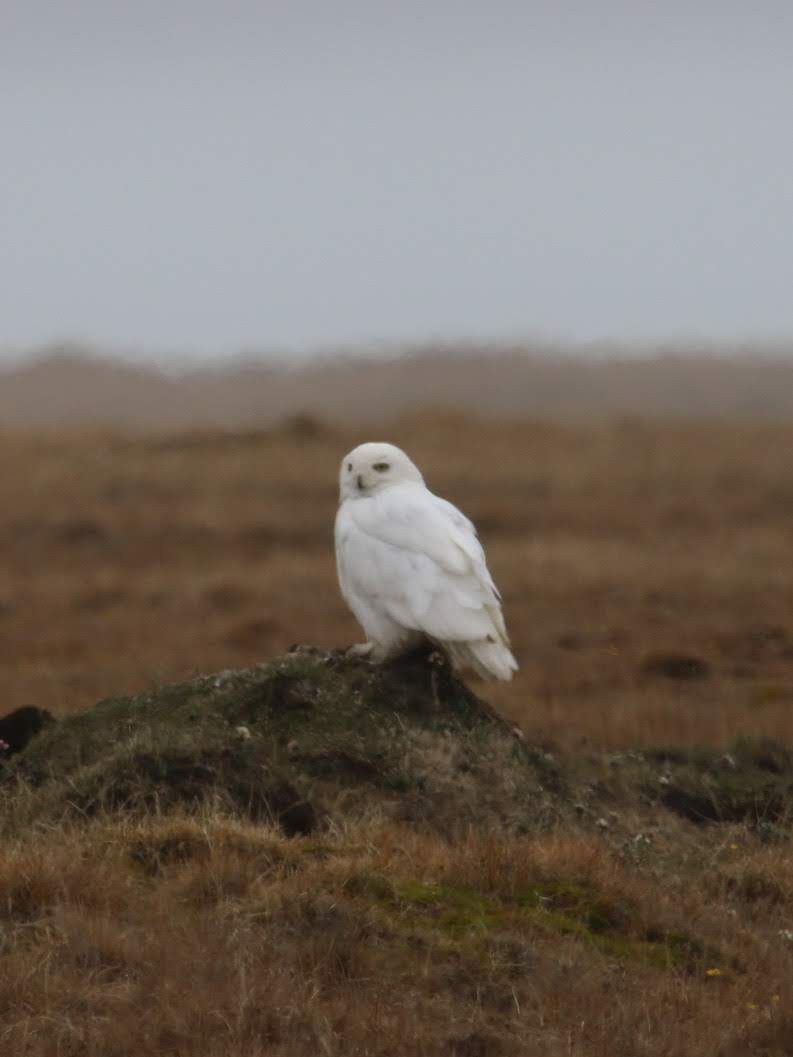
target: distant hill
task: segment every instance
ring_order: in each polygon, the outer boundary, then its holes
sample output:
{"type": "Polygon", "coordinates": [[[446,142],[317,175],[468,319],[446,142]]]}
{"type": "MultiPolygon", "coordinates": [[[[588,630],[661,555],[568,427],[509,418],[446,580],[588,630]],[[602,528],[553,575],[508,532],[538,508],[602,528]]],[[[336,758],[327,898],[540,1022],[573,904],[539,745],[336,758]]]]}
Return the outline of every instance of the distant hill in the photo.
{"type": "Polygon", "coordinates": [[[618,354],[594,357],[517,348],[464,348],[426,348],[387,358],[353,357],[312,360],[293,368],[262,361],[234,361],[171,372],[74,350],[48,353],[0,370],[0,427],[106,426],[139,429],[165,429],[197,426],[234,428],[268,424],[300,414],[315,415],[329,421],[371,421],[421,407],[450,408],[498,416],[564,417],[630,415],[657,417],[741,416],[786,418],[793,416],[793,355],[666,353],[637,359],[618,354]]]}

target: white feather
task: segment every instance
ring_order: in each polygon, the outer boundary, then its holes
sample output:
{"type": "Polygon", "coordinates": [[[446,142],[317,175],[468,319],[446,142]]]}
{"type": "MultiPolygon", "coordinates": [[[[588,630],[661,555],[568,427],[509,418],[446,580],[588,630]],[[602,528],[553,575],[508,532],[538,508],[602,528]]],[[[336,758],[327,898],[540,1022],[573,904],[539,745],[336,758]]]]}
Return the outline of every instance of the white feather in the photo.
{"type": "Polygon", "coordinates": [[[444,648],[455,665],[471,667],[485,677],[509,679],[518,666],[510,650],[498,592],[487,568],[484,552],[471,522],[450,503],[428,491],[417,468],[401,450],[389,444],[369,443],[356,448],[343,459],[340,474],[340,504],[335,527],[338,575],[343,596],[367,634],[373,653],[383,659],[402,653],[427,638],[444,648]]]}

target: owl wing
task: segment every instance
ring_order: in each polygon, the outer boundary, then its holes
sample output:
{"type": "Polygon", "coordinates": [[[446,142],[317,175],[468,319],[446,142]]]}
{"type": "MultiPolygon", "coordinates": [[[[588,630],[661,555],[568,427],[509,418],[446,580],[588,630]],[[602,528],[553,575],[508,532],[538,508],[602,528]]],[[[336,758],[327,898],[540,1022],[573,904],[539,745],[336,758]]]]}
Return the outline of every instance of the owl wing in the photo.
{"type": "Polygon", "coordinates": [[[488,638],[507,643],[499,596],[486,565],[484,553],[472,523],[450,503],[432,494],[424,486],[411,483],[393,487],[370,499],[347,501],[340,509],[337,524],[337,549],[342,589],[349,601],[348,592],[384,611],[390,619],[408,629],[420,631],[439,641],[463,642],[488,638]]]}

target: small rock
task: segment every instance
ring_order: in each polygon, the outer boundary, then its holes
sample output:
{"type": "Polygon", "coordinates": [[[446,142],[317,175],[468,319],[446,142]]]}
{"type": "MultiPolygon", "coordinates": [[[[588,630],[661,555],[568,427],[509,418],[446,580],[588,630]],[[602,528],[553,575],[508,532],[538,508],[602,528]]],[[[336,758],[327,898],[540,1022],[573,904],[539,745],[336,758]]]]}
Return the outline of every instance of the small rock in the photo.
{"type": "Polygon", "coordinates": [[[243,725],[235,727],[235,732],[238,737],[242,740],[249,740],[252,736],[250,731],[248,727],[243,725]]]}
{"type": "Polygon", "coordinates": [[[605,830],[609,829],[609,823],[605,817],[601,817],[596,820],[596,826],[601,829],[605,830]]]}
{"type": "Polygon", "coordinates": [[[299,742],[295,739],[291,739],[287,745],[287,750],[291,755],[298,751],[299,747],[299,742]]]}

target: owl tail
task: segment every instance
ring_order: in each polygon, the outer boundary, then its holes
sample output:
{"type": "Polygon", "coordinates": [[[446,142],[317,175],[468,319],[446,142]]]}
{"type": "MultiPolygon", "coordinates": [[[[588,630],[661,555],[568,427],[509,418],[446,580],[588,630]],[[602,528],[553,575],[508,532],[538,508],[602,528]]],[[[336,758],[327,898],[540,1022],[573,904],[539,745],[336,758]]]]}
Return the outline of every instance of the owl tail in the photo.
{"type": "Polygon", "coordinates": [[[466,642],[447,642],[443,644],[455,668],[469,667],[484,679],[510,680],[518,665],[508,646],[504,642],[483,639],[466,642]]]}

